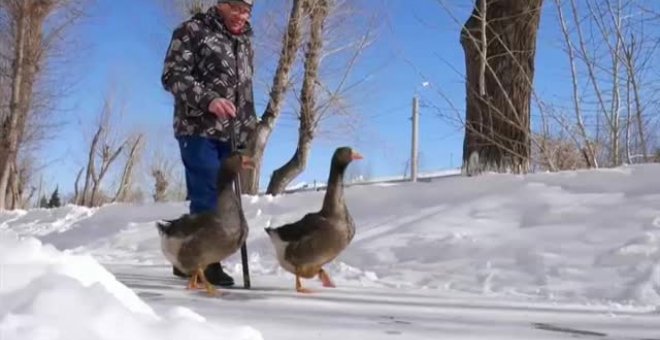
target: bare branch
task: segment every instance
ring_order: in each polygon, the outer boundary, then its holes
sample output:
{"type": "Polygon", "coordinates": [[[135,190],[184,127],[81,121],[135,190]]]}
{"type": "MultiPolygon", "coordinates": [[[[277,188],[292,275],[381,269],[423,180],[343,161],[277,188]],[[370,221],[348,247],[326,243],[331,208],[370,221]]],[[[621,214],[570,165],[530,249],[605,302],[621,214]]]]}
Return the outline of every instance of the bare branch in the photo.
{"type": "Polygon", "coordinates": [[[580,104],[580,98],[576,65],[573,45],[569,34],[568,29],[562,8],[560,0],[555,0],[558,12],[560,24],[564,38],[564,42],[567,46],[567,50],[571,72],[573,104],[578,128],[582,143],[586,149],[587,163],[597,169],[598,165],[597,159],[593,145],[590,140],[587,133],[584,122],[580,104]]]}
{"type": "Polygon", "coordinates": [[[112,202],[124,202],[127,200],[131,187],[132,181],[133,171],[135,164],[138,160],[141,150],[143,141],[143,134],[139,134],[131,141],[127,141],[131,146],[123,169],[122,174],[118,188],[114,198],[113,197],[112,202]]]}

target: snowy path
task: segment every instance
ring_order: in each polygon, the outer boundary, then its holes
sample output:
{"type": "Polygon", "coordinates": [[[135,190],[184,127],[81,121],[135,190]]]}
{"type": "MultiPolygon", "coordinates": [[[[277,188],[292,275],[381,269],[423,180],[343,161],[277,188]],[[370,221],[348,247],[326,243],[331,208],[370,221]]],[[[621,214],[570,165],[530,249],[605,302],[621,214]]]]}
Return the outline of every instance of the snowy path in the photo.
{"type": "Polygon", "coordinates": [[[118,279],[132,289],[146,302],[157,310],[165,310],[178,305],[190,308],[211,321],[234,326],[248,324],[260,330],[265,339],[361,339],[527,339],[616,339],[653,340],[660,339],[660,318],[657,314],[623,311],[615,313],[604,308],[512,302],[496,298],[443,296],[433,291],[382,289],[358,287],[346,287],[334,289],[324,289],[310,281],[307,286],[318,289],[315,295],[300,295],[293,292],[293,284],[280,277],[253,277],[253,290],[232,289],[220,298],[209,298],[202,292],[192,293],[184,289],[185,281],[172,277],[168,268],[160,266],[127,266],[113,265],[108,267],[118,279]]]}

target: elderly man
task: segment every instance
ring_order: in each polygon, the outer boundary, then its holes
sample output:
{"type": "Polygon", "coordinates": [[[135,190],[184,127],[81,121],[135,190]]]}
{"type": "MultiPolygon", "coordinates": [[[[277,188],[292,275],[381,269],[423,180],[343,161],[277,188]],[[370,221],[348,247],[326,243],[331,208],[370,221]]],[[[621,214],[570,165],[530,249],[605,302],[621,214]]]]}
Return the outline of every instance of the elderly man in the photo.
{"type": "MultiPolygon", "coordinates": [[[[219,167],[224,158],[230,154],[230,129],[234,128],[237,146],[244,145],[257,123],[254,104],[252,79],[253,73],[253,51],[251,42],[252,32],[250,22],[253,0],[219,0],[215,6],[186,20],[174,30],[165,58],[161,80],[164,88],[174,96],[174,135],[178,142],[182,161],[184,166],[190,213],[197,213],[216,208],[216,179],[219,167]]],[[[231,287],[235,281],[223,271],[219,262],[206,268],[205,275],[212,284],[231,287]]],[[[174,268],[174,274],[183,278],[183,274],[174,268]]]]}

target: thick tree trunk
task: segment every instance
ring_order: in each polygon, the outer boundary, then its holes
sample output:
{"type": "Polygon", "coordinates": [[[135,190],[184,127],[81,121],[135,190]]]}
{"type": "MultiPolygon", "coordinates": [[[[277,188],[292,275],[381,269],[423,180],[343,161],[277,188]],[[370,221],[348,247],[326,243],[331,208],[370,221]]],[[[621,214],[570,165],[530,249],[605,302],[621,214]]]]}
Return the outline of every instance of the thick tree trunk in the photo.
{"type": "Polygon", "coordinates": [[[298,135],[298,144],[292,158],[281,167],[273,172],[266,193],[273,195],[281,194],[293,179],[302,173],[306,166],[314,137],[314,123],[316,119],[316,87],[321,59],[321,52],[323,48],[323,27],[328,14],[328,5],[326,0],[309,0],[308,5],[311,24],[309,41],[305,58],[305,70],[302,88],[300,92],[300,125],[298,135]]]}
{"type": "Polygon", "coordinates": [[[9,186],[7,194],[7,201],[6,203],[9,209],[10,210],[21,209],[21,189],[20,176],[18,166],[15,162],[11,164],[10,169],[9,186]]]}
{"type": "Polygon", "coordinates": [[[323,32],[324,24],[328,14],[328,5],[326,0],[308,0],[310,16],[310,39],[308,44],[304,66],[304,75],[300,101],[299,136],[296,150],[292,158],[281,167],[273,172],[267,190],[267,194],[277,195],[283,192],[289,183],[305,170],[314,135],[314,127],[317,116],[315,95],[321,54],[323,46],[323,32]]]}
{"type": "Polygon", "coordinates": [[[51,0],[26,0],[5,2],[1,4],[7,16],[13,27],[13,47],[14,53],[11,68],[11,84],[8,115],[0,123],[0,211],[8,207],[8,201],[12,202],[12,206],[16,206],[15,202],[22,202],[22,190],[16,190],[12,188],[17,182],[10,182],[12,164],[15,165],[19,163],[19,152],[25,136],[32,104],[32,96],[40,65],[45,54],[43,43],[44,27],[47,16],[52,13],[57,3],[51,0]]]}
{"type": "Polygon", "coordinates": [[[312,138],[301,134],[299,138],[298,145],[292,158],[283,165],[272,173],[266,192],[267,194],[276,195],[283,193],[291,181],[301,174],[305,169],[311,148],[312,138]]]}
{"type": "Polygon", "coordinates": [[[463,157],[463,169],[469,176],[485,171],[524,173],[528,171],[530,158],[530,101],[533,82],[537,31],[539,26],[542,0],[477,0],[472,15],[467,21],[461,33],[461,43],[464,50],[466,62],[466,89],[467,93],[466,122],[463,157]],[[485,7],[487,12],[482,15],[480,9],[485,7]],[[487,29],[486,34],[482,34],[484,25],[487,29]],[[483,46],[487,46],[487,50],[483,51],[483,46]],[[484,35],[487,41],[483,42],[484,35]]]}
{"type": "Polygon", "coordinates": [[[3,158],[0,162],[0,210],[4,210],[7,206],[6,198],[9,196],[8,194],[11,166],[17,159],[19,134],[18,128],[20,107],[21,92],[23,80],[25,64],[26,34],[28,22],[25,4],[20,4],[16,12],[17,16],[16,21],[16,32],[14,59],[12,67],[12,82],[11,95],[9,109],[9,114],[6,121],[2,124],[3,133],[1,149],[3,158]]]}
{"type": "Polygon", "coordinates": [[[253,158],[255,165],[255,169],[246,171],[241,175],[242,183],[241,187],[243,192],[249,194],[257,194],[259,189],[260,172],[265,148],[275,125],[276,121],[280,114],[282,106],[289,83],[291,69],[296,57],[296,54],[301,44],[302,9],[307,0],[293,0],[293,3],[288,23],[287,31],[283,38],[282,48],[276,71],[270,93],[270,97],[268,103],[255,132],[247,146],[247,151],[253,158]]]}

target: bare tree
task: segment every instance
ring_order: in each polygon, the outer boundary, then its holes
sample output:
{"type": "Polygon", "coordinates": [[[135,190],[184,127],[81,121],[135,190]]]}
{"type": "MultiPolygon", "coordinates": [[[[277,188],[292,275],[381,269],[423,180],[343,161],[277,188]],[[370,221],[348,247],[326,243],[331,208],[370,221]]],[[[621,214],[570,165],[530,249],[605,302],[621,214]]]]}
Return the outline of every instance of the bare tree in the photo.
{"type": "Polygon", "coordinates": [[[255,162],[255,168],[247,171],[241,176],[242,182],[242,188],[246,193],[255,194],[259,191],[259,180],[263,157],[265,149],[280,114],[285,97],[290,85],[290,78],[292,67],[295,61],[297,53],[301,45],[302,41],[303,8],[308,0],[293,0],[292,5],[287,23],[287,28],[283,36],[281,49],[269,94],[269,100],[258,124],[256,130],[247,147],[247,151],[253,158],[255,162]]]}
{"type": "MultiPolygon", "coordinates": [[[[644,30],[635,29],[638,24],[643,27],[643,21],[636,24],[631,20],[626,20],[626,24],[621,24],[621,7],[615,8],[610,4],[607,9],[612,15],[616,15],[618,20],[615,26],[616,40],[620,42],[616,49],[615,57],[621,61],[625,70],[626,93],[626,129],[625,146],[628,163],[632,163],[631,138],[630,132],[633,119],[637,129],[636,134],[643,161],[649,161],[649,150],[645,112],[647,103],[652,103],[652,99],[648,101],[649,91],[653,97],[658,91],[658,87],[645,92],[640,88],[644,85],[642,81],[656,57],[658,52],[657,48],[660,43],[660,35],[652,36],[648,40],[644,30]]],[[[656,22],[660,22],[660,18],[655,18],[656,22]]]]}
{"type": "Polygon", "coordinates": [[[306,164],[313,138],[316,110],[316,87],[321,53],[323,46],[323,29],[329,10],[328,0],[308,0],[304,9],[310,17],[310,37],[307,47],[304,67],[305,73],[301,93],[300,123],[298,141],[296,151],[291,159],[282,167],[274,171],[267,189],[267,194],[278,194],[284,191],[289,182],[302,172],[306,164]]]}
{"type": "Polygon", "coordinates": [[[161,144],[152,143],[153,147],[151,156],[147,162],[147,170],[153,180],[153,190],[152,197],[155,202],[164,202],[173,199],[185,199],[185,188],[180,188],[181,190],[177,190],[176,185],[177,185],[175,169],[175,161],[171,156],[167,156],[172,154],[164,152],[161,148],[161,144]],[[176,193],[180,191],[184,193],[183,195],[176,193]]]}
{"type": "Polygon", "coordinates": [[[162,202],[166,201],[167,197],[167,191],[169,184],[169,182],[165,174],[162,170],[158,169],[154,169],[151,174],[155,181],[153,198],[154,202],[162,202]]]}
{"type": "Polygon", "coordinates": [[[589,167],[598,167],[598,162],[594,147],[594,143],[591,141],[585,125],[580,98],[578,76],[576,63],[575,48],[571,40],[569,31],[559,0],[555,0],[558,8],[559,19],[561,28],[566,45],[566,49],[570,65],[572,85],[572,98],[574,107],[575,119],[577,128],[584,151],[585,159],[589,167]]]}
{"type": "Polygon", "coordinates": [[[551,135],[536,136],[545,149],[545,153],[540,152],[539,148],[532,149],[539,152],[534,152],[534,163],[539,168],[536,170],[547,171],[552,171],[575,170],[589,167],[583,153],[584,151],[579,149],[572,139],[559,132],[556,137],[551,135]]]}
{"type": "Polygon", "coordinates": [[[477,0],[472,14],[465,24],[461,34],[461,41],[466,57],[466,82],[467,100],[466,121],[463,159],[465,172],[470,175],[486,170],[522,173],[528,171],[530,155],[530,102],[534,71],[534,60],[536,45],[536,36],[539,25],[542,0],[525,1],[519,0],[502,1],[490,0],[477,0]]]}
{"type": "Polygon", "coordinates": [[[630,164],[636,157],[648,162],[648,150],[649,115],[645,112],[653,102],[653,96],[658,92],[657,81],[644,81],[648,75],[652,75],[653,59],[657,58],[658,34],[645,28],[653,19],[642,7],[643,2],[634,0],[605,0],[599,1],[585,0],[580,7],[575,0],[565,2],[555,1],[564,41],[571,68],[575,122],[585,156],[590,166],[597,167],[601,161],[610,166],[620,165],[624,159],[630,164]],[[586,112],[592,112],[591,119],[596,121],[593,129],[586,128],[586,112]],[[572,20],[565,14],[564,4],[569,7],[572,20]],[[607,133],[601,135],[602,127],[607,133]]]}
{"type": "Polygon", "coordinates": [[[81,16],[79,2],[74,0],[0,0],[0,24],[3,28],[0,38],[4,48],[0,49],[0,204],[0,209],[7,209],[7,201],[20,202],[23,198],[14,196],[21,194],[20,188],[27,184],[19,182],[27,176],[21,176],[21,158],[20,153],[26,142],[35,140],[40,122],[45,121],[45,115],[38,120],[30,116],[37,108],[44,109],[35,98],[35,91],[44,80],[43,76],[52,65],[46,62],[52,57],[58,42],[62,40],[66,30],[81,16]]]}
{"type": "Polygon", "coordinates": [[[23,91],[30,91],[36,77],[36,69],[35,60],[30,60],[29,55],[35,53],[27,49],[31,46],[40,45],[42,36],[41,29],[46,16],[52,9],[52,4],[34,4],[30,1],[2,1],[0,9],[7,12],[14,23],[15,30],[14,55],[11,71],[11,85],[8,114],[2,122],[2,138],[0,150],[2,151],[0,169],[0,209],[6,209],[6,197],[13,193],[10,186],[10,179],[12,172],[12,168],[16,169],[16,163],[18,156],[19,143],[22,133],[19,129],[22,124],[27,121],[26,116],[29,110],[28,95],[23,91]],[[38,40],[30,42],[30,38],[38,40]],[[32,28],[31,32],[27,31],[32,28]]]}
{"type": "MultiPolygon", "coordinates": [[[[104,179],[125,148],[131,146],[114,200],[127,197],[131,179],[133,167],[142,141],[142,135],[137,135],[131,143],[130,138],[123,138],[113,129],[112,120],[113,115],[117,114],[110,97],[106,97],[93,135],[90,142],[87,157],[87,164],[85,168],[85,178],[82,191],[78,191],[78,178],[74,188],[77,195],[73,198],[76,204],[87,206],[98,206],[111,199],[103,190],[104,179]]],[[[106,185],[105,192],[110,189],[106,185]]]]}
{"type": "MultiPolygon", "coordinates": [[[[660,42],[656,28],[659,22],[657,14],[644,7],[648,2],[640,0],[608,0],[596,1],[556,0],[559,29],[566,54],[572,89],[570,107],[550,101],[546,94],[540,95],[531,88],[531,102],[538,106],[539,130],[528,135],[533,148],[533,166],[552,171],[584,167],[615,166],[625,161],[629,163],[649,160],[658,125],[658,99],[657,62],[657,53],[660,42]]],[[[493,42],[507,40],[503,36],[494,34],[486,37],[488,48],[484,54],[483,29],[485,20],[487,29],[492,30],[493,16],[488,14],[490,3],[478,2],[474,9],[478,20],[484,11],[486,19],[474,24],[475,30],[465,32],[476,50],[472,55],[474,63],[472,79],[476,85],[468,91],[468,95],[480,94],[489,88],[502,89],[505,82],[495,76],[492,87],[485,76],[492,72],[493,42]]],[[[457,116],[452,118],[467,130],[481,137],[483,145],[495,145],[511,155],[523,156],[519,151],[497,139],[501,136],[488,129],[479,130],[472,127],[469,122],[457,116]]],[[[486,122],[502,120],[513,126],[526,127],[527,122],[507,117],[506,112],[491,103],[484,103],[489,109],[486,122]]],[[[519,55],[518,51],[503,43],[506,53],[519,55]]],[[[531,78],[517,77],[517,82],[531,84],[531,78]]],[[[521,62],[513,59],[513,67],[523,68],[521,62]]],[[[510,66],[499,68],[509,72],[510,66]]],[[[513,1],[498,1],[500,5],[513,1]]],[[[459,111],[452,105],[454,113],[459,111]]],[[[439,1],[447,9],[447,5],[439,1]]]]}
{"type": "Polygon", "coordinates": [[[139,161],[143,148],[143,134],[139,134],[136,136],[131,138],[126,142],[130,147],[128,152],[117,191],[112,201],[115,202],[125,202],[130,200],[132,192],[131,193],[135,164],[139,161]]]}
{"type": "MultiPolygon", "coordinates": [[[[376,39],[378,28],[382,20],[379,11],[365,3],[348,0],[333,0],[329,2],[328,13],[323,31],[324,41],[319,66],[316,96],[317,108],[315,118],[315,136],[332,138],[337,135],[342,136],[355,132],[363,117],[353,104],[365,100],[364,96],[368,91],[365,84],[372,74],[355,75],[355,71],[363,55],[376,39]]],[[[300,97],[296,104],[301,105],[300,97]]],[[[299,122],[299,116],[294,118],[299,122]]]]}
{"type": "MultiPolygon", "coordinates": [[[[358,10],[352,6],[354,2],[327,0],[309,1],[305,9],[309,19],[309,33],[304,51],[303,77],[298,100],[299,109],[296,118],[299,125],[296,149],[291,159],[273,172],[267,190],[267,194],[278,194],[283,192],[293,179],[304,171],[312,144],[324,122],[332,118],[350,119],[356,116],[348,107],[347,94],[363,82],[364,78],[352,83],[348,80],[360,57],[372,40],[373,21],[367,23],[364,34],[359,33],[359,26],[355,21],[356,17],[368,18],[368,15],[356,15],[358,10]],[[348,26],[352,29],[349,35],[340,30],[348,26]],[[333,84],[330,75],[339,76],[333,84]],[[353,36],[357,39],[350,39],[346,36],[353,36]],[[322,72],[325,67],[326,75],[322,72]]],[[[341,131],[347,133],[346,128],[341,131]]]]}

